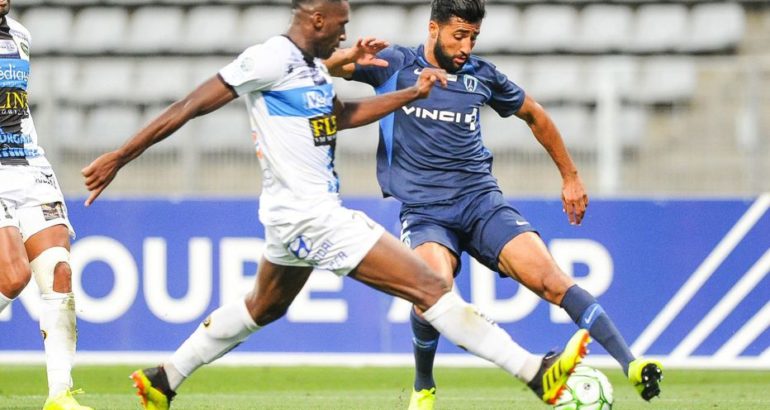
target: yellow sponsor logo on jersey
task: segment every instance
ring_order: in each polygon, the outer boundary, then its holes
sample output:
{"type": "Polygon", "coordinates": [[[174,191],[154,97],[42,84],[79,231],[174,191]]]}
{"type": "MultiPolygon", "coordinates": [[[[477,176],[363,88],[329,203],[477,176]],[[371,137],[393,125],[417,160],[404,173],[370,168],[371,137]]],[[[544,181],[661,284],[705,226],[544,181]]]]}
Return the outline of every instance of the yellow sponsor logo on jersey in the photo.
{"type": "Polygon", "coordinates": [[[337,123],[335,115],[325,115],[323,116],[315,117],[309,119],[310,128],[313,136],[314,145],[318,146],[325,145],[329,145],[335,141],[337,130],[337,123]]]}

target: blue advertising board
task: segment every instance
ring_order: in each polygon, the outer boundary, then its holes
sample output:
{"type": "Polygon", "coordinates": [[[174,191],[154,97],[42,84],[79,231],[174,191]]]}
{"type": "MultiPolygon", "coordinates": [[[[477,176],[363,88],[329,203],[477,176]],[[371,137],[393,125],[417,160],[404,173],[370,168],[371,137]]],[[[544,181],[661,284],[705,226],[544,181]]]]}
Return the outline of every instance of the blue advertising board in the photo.
{"type": "MultiPolygon", "coordinates": [[[[734,359],[770,359],[770,195],[744,200],[594,200],[581,227],[569,226],[558,200],[511,200],[539,231],[558,264],[598,298],[636,352],[674,358],[705,357],[724,362],[734,359]]],[[[213,309],[248,292],[251,288],[263,247],[264,230],[258,221],[256,199],[200,200],[101,200],[86,209],[80,201],[68,203],[70,218],[77,231],[71,259],[79,320],[79,352],[173,351],[213,309]]],[[[242,352],[410,353],[409,305],[351,280],[316,271],[285,317],[255,334],[237,349],[242,352]]],[[[565,314],[511,280],[502,279],[464,255],[456,286],[463,297],[477,305],[530,351],[543,352],[562,343],[576,329],[565,314]]],[[[0,337],[0,351],[41,351],[36,312],[37,295],[33,285],[0,316],[0,334],[14,337],[0,337]]],[[[364,211],[398,237],[398,205],[394,200],[368,199],[345,199],[345,206],[364,211]]],[[[447,342],[441,342],[440,351],[461,352],[447,342]]],[[[604,354],[598,345],[592,346],[592,354],[604,354]]]]}

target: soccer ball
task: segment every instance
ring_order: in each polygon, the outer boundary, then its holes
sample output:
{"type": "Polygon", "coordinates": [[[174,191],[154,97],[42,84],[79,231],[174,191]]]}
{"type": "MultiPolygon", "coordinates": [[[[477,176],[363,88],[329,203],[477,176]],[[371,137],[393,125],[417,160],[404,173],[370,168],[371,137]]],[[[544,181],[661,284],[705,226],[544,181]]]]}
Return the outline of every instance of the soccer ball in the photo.
{"type": "Polygon", "coordinates": [[[612,408],[613,400],[613,389],[611,384],[605,375],[597,369],[584,365],[578,365],[570,376],[562,394],[553,408],[559,410],[608,410],[612,408]]]}

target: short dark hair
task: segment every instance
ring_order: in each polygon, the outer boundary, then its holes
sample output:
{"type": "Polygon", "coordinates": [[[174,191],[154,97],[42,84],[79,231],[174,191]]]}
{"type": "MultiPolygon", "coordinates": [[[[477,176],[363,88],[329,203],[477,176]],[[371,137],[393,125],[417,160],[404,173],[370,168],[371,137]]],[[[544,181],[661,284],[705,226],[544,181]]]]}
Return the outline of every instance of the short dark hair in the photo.
{"type": "Polygon", "coordinates": [[[479,22],[485,17],[485,0],[432,0],[431,5],[431,20],[441,24],[446,23],[454,16],[458,17],[468,22],[475,23],[479,22]]]}
{"type": "MultiPolygon", "coordinates": [[[[291,7],[292,9],[296,9],[301,6],[303,5],[307,5],[315,3],[319,1],[320,0],[291,0],[291,7]]],[[[325,0],[328,2],[331,2],[338,3],[346,0],[325,0]]]]}

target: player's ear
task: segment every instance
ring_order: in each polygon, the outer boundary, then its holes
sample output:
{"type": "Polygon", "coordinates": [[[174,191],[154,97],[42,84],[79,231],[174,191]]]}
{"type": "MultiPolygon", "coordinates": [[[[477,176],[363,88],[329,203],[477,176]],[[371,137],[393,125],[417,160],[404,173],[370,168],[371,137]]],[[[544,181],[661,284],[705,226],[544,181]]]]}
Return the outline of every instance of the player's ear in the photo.
{"type": "Polygon", "coordinates": [[[429,34],[430,38],[434,40],[438,38],[439,28],[439,27],[438,23],[432,20],[429,23],[429,34]]]}
{"type": "Polygon", "coordinates": [[[315,11],[311,16],[311,21],[315,30],[320,30],[323,28],[325,19],[323,14],[319,12],[315,11]]]}

